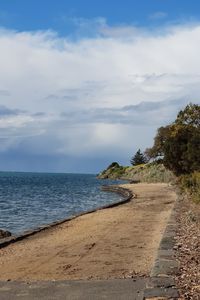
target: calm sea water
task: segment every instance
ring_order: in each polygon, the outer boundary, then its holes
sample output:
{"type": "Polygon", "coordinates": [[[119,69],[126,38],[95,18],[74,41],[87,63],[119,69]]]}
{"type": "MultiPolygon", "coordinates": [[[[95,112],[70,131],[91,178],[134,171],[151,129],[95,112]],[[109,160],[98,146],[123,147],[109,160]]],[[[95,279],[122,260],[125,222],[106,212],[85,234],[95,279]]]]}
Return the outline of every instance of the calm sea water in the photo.
{"type": "Polygon", "coordinates": [[[114,193],[110,193],[101,191],[101,186],[107,184],[113,184],[120,183],[120,181],[106,180],[100,180],[96,179],[95,175],[67,174],[28,173],[0,172],[0,229],[6,229],[15,234],[20,233],[26,230],[34,228],[40,225],[47,224],[53,221],[59,220],[75,214],[84,211],[117,201],[122,197],[114,193]]]}

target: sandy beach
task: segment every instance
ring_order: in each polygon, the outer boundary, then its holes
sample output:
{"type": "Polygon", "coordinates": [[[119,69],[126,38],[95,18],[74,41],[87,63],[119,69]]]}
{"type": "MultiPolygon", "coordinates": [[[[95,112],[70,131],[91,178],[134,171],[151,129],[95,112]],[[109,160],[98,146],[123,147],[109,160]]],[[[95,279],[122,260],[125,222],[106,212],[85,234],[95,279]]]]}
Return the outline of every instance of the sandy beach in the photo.
{"type": "Polygon", "coordinates": [[[129,278],[135,275],[148,275],[155,259],[158,246],[165,228],[176,198],[176,194],[170,185],[160,183],[156,184],[144,184],[127,184],[122,186],[133,191],[137,196],[128,203],[117,207],[102,210],[89,214],[84,215],[75,219],[44,231],[26,239],[10,245],[0,250],[0,280],[20,280],[24,281],[47,280],[101,279],[118,278],[129,278]]]}

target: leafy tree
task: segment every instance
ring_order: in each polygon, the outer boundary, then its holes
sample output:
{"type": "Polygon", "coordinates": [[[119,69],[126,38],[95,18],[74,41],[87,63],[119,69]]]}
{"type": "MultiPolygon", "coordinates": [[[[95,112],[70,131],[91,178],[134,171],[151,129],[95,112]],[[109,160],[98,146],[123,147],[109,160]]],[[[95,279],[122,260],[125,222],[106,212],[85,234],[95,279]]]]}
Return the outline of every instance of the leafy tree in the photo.
{"type": "Polygon", "coordinates": [[[150,158],[158,158],[162,157],[164,165],[169,169],[173,171],[176,175],[187,174],[200,170],[200,106],[195,104],[190,104],[185,107],[185,109],[179,112],[175,121],[171,124],[165,127],[160,127],[154,140],[154,144],[152,148],[147,149],[146,152],[150,158]]]}
{"type": "Polygon", "coordinates": [[[163,162],[166,167],[171,170],[177,175],[179,175],[192,172],[193,170],[193,164],[194,156],[189,150],[189,145],[191,145],[191,140],[193,136],[193,134],[190,128],[180,126],[182,127],[176,128],[178,127],[171,127],[171,133],[167,140],[166,141],[163,148],[164,152],[164,155],[163,162]]]}
{"type": "Polygon", "coordinates": [[[148,159],[152,159],[161,158],[164,156],[164,145],[167,139],[170,134],[170,126],[165,126],[167,127],[160,127],[157,131],[157,133],[154,139],[154,144],[152,148],[148,148],[145,150],[145,154],[148,159]]]}
{"type": "Polygon", "coordinates": [[[197,128],[200,127],[200,107],[199,105],[190,103],[190,104],[187,105],[184,110],[182,110],[179,112],[175,121],[176,124],[183,125],[189,125],[197,128]]]}
{"type": "Polygon", "coordinates": [[[141,151],[140,148],[131,159],[130,161],[133,166],[134,166],[148,162],[147,161],[147,160],[145,156],[141,151]]]}

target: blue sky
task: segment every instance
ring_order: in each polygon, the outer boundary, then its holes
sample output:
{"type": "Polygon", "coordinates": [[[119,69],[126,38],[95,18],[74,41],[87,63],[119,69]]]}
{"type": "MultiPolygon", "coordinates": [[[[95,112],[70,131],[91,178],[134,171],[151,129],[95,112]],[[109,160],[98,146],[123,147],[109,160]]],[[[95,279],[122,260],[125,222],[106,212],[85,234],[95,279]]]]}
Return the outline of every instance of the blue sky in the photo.
{"type": "Polygon", "coordinates": [[[138,148],[144,149],[152,145],[157,128],[172,121],[180,109],[190,102],[200,103],[200,62],[199,58],[200,36],[200,1],[174,1],[170,0],[122,1],[77,1],[1,0],[0,7],[0,169],[22,171],[87,172],[97,173],[112,161],[118,161],[122,164],[128,164],[131,157],[138,148]]]}
{"type": "Polygon", "coordinates": [[[71,34],[72,32],[76,30],[76,22],[73,20],[84,19],[93,19],[101,17],[106,19],[110,26],[123,25],[128,25],[150,27],[154,27],[169,23],[178,23],[188,21],[198,21],[200,17],[200,2],[196,0],[191,1],[183,0],[144,0],[140,1],[132,0],[119,1],[109,0],[103,0],[99,1],[95,0],[56,0],[47,1],[49,0],[1,0],[0,7],[0,18],[1,26],[22,31],[29,31],[53,29],[61,35],[71,34]]]}

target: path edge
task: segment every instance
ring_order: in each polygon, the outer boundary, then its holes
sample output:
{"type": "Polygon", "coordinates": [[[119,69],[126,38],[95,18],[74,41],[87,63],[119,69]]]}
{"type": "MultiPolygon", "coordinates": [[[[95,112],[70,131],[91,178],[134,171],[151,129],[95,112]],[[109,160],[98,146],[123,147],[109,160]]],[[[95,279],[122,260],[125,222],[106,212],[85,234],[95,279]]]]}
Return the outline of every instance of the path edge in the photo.
{"type": "Polygon", "coordinates": [[[177,187],[175,190],[177,197],[173,207],[160,243],[159,247],[157,251],[157,256],[154,262],[154,264],[150,274],[150,278],[144,291],[143,300],[156,300],[179,299],[179,293],[175,283],[175,277],[179,271],[179,263],[176,259],[175,254],[175,246],[176,240],[175,240],[177,228],[177,223],[176,221],[178,206],[179,208],[181,195],[177,187]]]}

